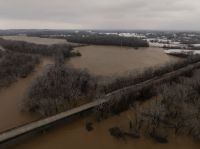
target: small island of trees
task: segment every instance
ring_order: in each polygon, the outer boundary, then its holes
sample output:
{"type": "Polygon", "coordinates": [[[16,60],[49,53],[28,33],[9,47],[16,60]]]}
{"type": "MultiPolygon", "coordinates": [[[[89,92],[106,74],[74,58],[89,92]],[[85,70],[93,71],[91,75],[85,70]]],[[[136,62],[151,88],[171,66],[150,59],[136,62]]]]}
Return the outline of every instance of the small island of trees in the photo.
{"type": "Polygon", "coordinates": [[[70,42],[72,42],[84,44],[104,45],[112,45],[121,46],[134,47],[138,48],[139,47],[149,47],[149,46],[148,42],[142,39],[141,39],[134,37],[123,37],[115,35],[111,35],[95,34],[87,34],[85,35],[72,35],[67,37],[66,39],[70,42]]]}

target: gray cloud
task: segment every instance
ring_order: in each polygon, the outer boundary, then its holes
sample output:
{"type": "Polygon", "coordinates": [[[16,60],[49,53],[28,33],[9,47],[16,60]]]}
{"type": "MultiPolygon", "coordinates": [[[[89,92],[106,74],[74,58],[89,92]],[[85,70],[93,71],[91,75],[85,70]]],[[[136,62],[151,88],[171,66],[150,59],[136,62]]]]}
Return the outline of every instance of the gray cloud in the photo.
{"type": "Polygon", "coordinates": [[[200,18],[199,20],[200,12],[199,8],[200,6],[200,0],[102,0],[98,1],[90,0],[55,0],[57,1],[49,0],[0,0],[0,28],[44,28],[77,29],[75,28],[82,29],[86,28],[89,29],[179,29],[196,30],[200,30],[200,18]]]}

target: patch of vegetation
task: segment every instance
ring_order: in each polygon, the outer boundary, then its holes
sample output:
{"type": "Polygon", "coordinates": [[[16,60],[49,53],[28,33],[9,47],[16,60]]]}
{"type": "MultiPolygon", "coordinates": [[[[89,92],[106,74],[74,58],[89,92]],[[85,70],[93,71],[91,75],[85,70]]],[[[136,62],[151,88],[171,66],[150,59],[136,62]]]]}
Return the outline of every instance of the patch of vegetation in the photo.
{"type": "Polygon", "coordinates": [[[23,41],[5,40],[0,38],[0,45],[5,49],[7,49],[14,52],[17,52],[31,54],[37,54],[45,56],[54,56],[54,54],[58,51],[62,51],[62,52],[64,56],[65,57],[80,56],[80,54],[79,52],[75,52],[71,51],[73,50],[72,46],[65,44],[46,45],[37,44],[25,42],[23,41]]]}
{"type": "Polygon", "coordinates": [[[36,113],[42,116],[48,116],[56,114],[60,112],[62,112],[72,108],[84,103],[88,102],[95,98],[96,88],[96,82],[94,78],[90,76],[87,72],[83,70],[79,70],[68,68],[63,65],[61,65],[55,64],[55,65],[51,67],[41,76],[36,79],[30,88],[27,97],[25,98],[24,109],[32,113],[36,113]]]}
{"type": "Polygon", "coordinates": [[[19,78],[23,78],[25,77],[33,71],[35,67],[39,62],[39,57],[37,56],[33,56],[28,54],[24,54],[12,52],[3,52],[2,57],[0,60],[0,88],[9,86],[9,85],[15,81],[19,78]]]}
{"type": "Polygon", "coordinates": [[[88,122],[87,122],[85,126],[87,131],[92,131],[94,129],[93,124],[94,123],[88,122]]]}
{"type": "MultiPolygon", "coordinates": [[[[175,134],[180,135],[180,134],[185,135],[192,136],[196,140],[200,140],[200,109],[199,89],[200,83],[200,77],[190,78],[192,79],[184,78],[180,79],[178,83],[166,84],[159,87],[158,91],[158,95],[155,100],[151,102],[150,106],[145,108],[139,111],[135,110],[139,113],[135,115],[141,115],[136,119],[141,119],[138,121],[142,121],[147,125],[143,125],[143,130],[151,136],[160,136],[160,138],[167,138],[162,136],[168,136],[168,132],[172,129],[175,134]]],[[[137,125],[140,123],[135,123],[137,127],[142,127],[137,125]]]]}
{"type": "Polygon", "coordinates": [[[155,96],[156,96],[155,86],[151,85],[143,87],[142,87],[139,89],[126,91],[116,94],[118,95],[114,95],[110,97],[109,96],[109,101],[104,104],[100,105],[99,106],[95,108],[94,112],[96,116],[98,121],[99,121],[113,115],[117,115],[124,111],[125,111],[130,108],[130,106],[134,104],[135,102],[139,101],[143,101],[151,98],[155,96]]]}
{"type": "MultiPolygon", "coordinates": [[[[141,105],[141,102],[136,102],[128,107],[131,109],[133,116],[129,122],[130,129],[130,133],[134,132],[139,135],[142,134],[145,136],[149,137],[155,141],[159,143],[168,143],[168,138],[173,132],[176,135],[186,135],[191,137],[198,141],[200,140],[200,97],[200,78],[197,74],[191,78],[181,77],[175,82],[161,84],[156,87],[156,96],[148,102],[148,106],[141,105]]],[[[124,138],[123,132],[119,127],[114,129],[110,130],[112,135],[118,138],[124,138]]]]}
{"type": "Polygon", "coordinates": [[[193,44],[199,44],[200,42],[200,36],[193,36],[195,37],[185,38],[181,38],[181,40],[180,40],[182,44],[190,44],[188,45],[193,44]]]}
{"type": "Polygon", "coordinates": [[[67,39],[70,42],[72,42],[84,44],[104,45],[113,45],[120,46],[137,47],[149,47],[149,45],[147,41],[134,37],[123,37],[115,35],[111,35],[95,34],[81,35],[77,34],[77,35],[68,36],[67,39]]]}

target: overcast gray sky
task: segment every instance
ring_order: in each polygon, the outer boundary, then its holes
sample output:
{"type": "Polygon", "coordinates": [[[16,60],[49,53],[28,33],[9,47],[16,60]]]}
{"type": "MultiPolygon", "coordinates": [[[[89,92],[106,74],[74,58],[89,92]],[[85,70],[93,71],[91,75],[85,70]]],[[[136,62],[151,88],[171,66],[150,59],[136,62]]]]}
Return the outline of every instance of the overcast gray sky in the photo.
{"type": "Polygon", "coordinates": [[[200,0],[0,0],[0,29],[5,29],[16,28],[20,29],[25,28],[25,29],[34,28],[38,29],[42,28],[51,29],[145,29],[186,30],[200,30],[200,0]]]}

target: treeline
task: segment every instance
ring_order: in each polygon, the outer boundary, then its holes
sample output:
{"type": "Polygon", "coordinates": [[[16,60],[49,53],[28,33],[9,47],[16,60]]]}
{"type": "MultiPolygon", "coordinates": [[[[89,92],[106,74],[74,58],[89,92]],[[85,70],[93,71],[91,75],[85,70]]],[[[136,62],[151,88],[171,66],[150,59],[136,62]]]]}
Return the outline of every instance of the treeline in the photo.
{"type": "Polygon", "coordinates": [[[200,46],[197,46],[189,45],[189,50],[200,50],[200,46]]]}
{"type": "Polygon", "coordinates": [[[188,77],[186,72],[185,74],[187,77],[179,76],[170,80],[152,85],[147,86],[141,89],[136,92],[122,92],[122,94],[114,97],[109,103],[99,106],[96,110],[96,115],[98,119],[104,118],[110,115],[119,113],[129,109],[133,115],[127,119],[127,125],[129,126],[129,130],[125,131],[119,127],[114,127],[109,130],[111,135],[115,137],[124,139],[127,136],[134,138],[138,138],[142,135],[146,136],[160,143],[167,143],[170,135],[173,133],[176,135],[187,135],[192,137],[199,142],[200,138],[200,98],[200,82],[199,71],[188,77]],[[143,105],[141,101],[145,100],[148,104],[143,105]]]}
{"type": "Polygon", "coordinates": [[[119,89],[133,85],[137,84],[138,83],[143,82],[152,78],[162,76],[162,75],[179,69],[186,66],[200,61],[200,56],[196,55],[191,55],[193,56],[187,57],[187,59],[172,63],[168,63],[162,66],[158,67],[154,67],[145,69],[144,71],[140,72],[129,73],[129,75],[123,76],[117,78],[113,81],[105,85],[102,85],[102,92],[109,93],[118,89],[119,89]]]}
{"type": "Polygon", "coordinates": [[[39,115],[44,116],[48,116],[62,112],[79,105],[91,101],[96,95],[96,82],[94,78],[89,75],[86,71],[69,68],[66,67],[59,62],[51,67],[41,76],[37,78],[31,86],[28,92],[27,96],[24,101],[24,109],[29,112],[38,114],[39,115]]]}
{"type": "Polygon", "coordinates": [[[181,40],[181,44],[199,44],[200,42],[200,36],[193,36],[195,37],[185,38],[181,38],[180,42],[181,40]]]}
{"type": "Polygon", "coordinates": [[[39,63],[39,58],[40,57],[31,55],[19,53],[7,51],[8,52],[2,52],[2,56],[0,60],[0,88],[9,86],[9,85],[15,81],[19,78],[25,77],[34,70],[35,66],[35,65],[39,63]]]}
{"type": "Polygon", "coordinates": [[[25,42],[23,41],[5,40],[0,38],[0,45],[5,49],[7,49],[14,52],[17,52],[31,54],[37,54],[45,56],[51,56],[56,55],[54,54],[58,52],[56,51],[61,51],[65,57],[80,56],[80,53],[76,52],[73,52],[73,47],[69,45],[65,44],[46,45],[37,44],[25,42]]]}
{"type": "Polygon", "coordinates": [[[173,47],[175,46],[171,47],[173,46],[168,46],[164,45],[163,48],[166,49],[179,49],[192,50],[190,51],[195,50],[200,50],[200,46],[195,46],[191,44],[190,46],[190,43],[187,47],[177,46],[173,47]]]}
{"type": "Polygon", "coordinates": [[[186,49],[187,51],[188,47],[178,46],[172,46],[164,45],[163,48],[166,49],[186,49]]]}
{"type": "Polygon", "coordinates": [[[173,132],[177,135],[185,135],[190,136],[199,141],[200,139],[200,116],[199,118],[200,112],[200,77],[198,76],[192,78],[181,78],[175,82],[162,85],[157,88],[157,98],[151,101],[148,107],[144,107],[134,106],[135,117],[136,116],[134,120],[132,120],[133,128],[136,132],[140,133],[145,132],[146,134],[159,142],[159,140],[162,144],[162,141],[167,142],[168,138],[171,134],[168,132],[173,132]]]}
{"type": "Polygon", "coordinates": [[[113,45],[120,46],[137,47],[149,47],[149,45],[147,41],[138,38],[132,37],[122,37],[115,35],[109,35],[97,34],[79,35],[78,34],[76,35],[68,36],[67,39],[70,42],[72,42],[84,44],[104,45],[113,45]]]}

